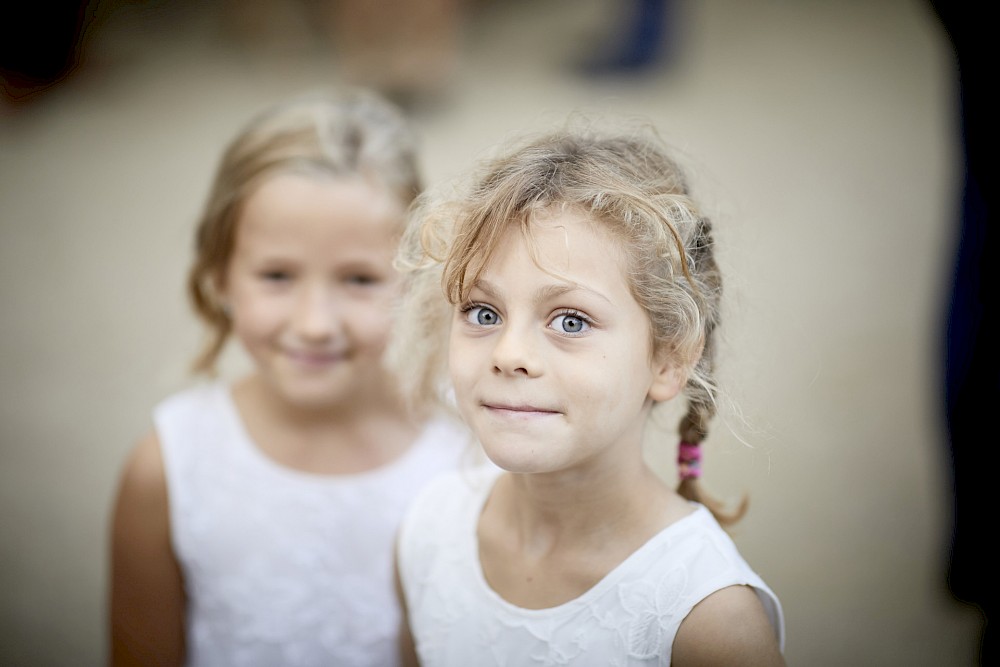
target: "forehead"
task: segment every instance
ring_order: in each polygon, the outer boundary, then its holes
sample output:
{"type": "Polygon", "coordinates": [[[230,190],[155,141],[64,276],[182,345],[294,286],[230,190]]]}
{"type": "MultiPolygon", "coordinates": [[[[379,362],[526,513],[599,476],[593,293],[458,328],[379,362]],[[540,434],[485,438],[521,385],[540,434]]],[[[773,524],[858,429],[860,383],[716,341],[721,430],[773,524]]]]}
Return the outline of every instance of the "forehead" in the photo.
{"type": "Polygon", "coordinates": [[[403,205],[385,188],[360,176],[342,177],[310,173],[279,173],[263,180],[246,197],[237,223],[236,240],[238,246],[247,244],[264,245],[298,242],[330,244],[364,242],[389,243],[388,239],[397,234],[404,217],[403,205]]]}
{"type": "Polygon", "coordinates": [[[235,237],[230,255],[220,269],[220,273],[241,275],[245,272],[266,268],[291,268],[325,273],[361,270],[392,274],[392,261],[398,240],[404,212],[396,199],[362,179],[286,173],[274,176],[261,183],[248,198],[236,221],[235,237]]]}
{"type": "Polygon", "coordinates": [[[606,224],[582,212],[573,210],[546,210],[533,215],[524,226],[512,224],[505,230],[495,251],[486,266],[486,274],[492,273],[501,266],[510,263],[513,256],[526,255],[535,269],[547,275],[552,281],[583,286],[618,296],[631,293],[619,240],[609,231],[606,224]]]}
{"type": "Polygon", "coordinates": [[[536,259],[544,261],[548,270],[564,270],[583,269],[586,273],[587,266],[612,264],[624,275],[624,266],[620,240],[610,230],[608,224],[582,211],[571,209],[546,209],[531,216],[521,234],[531,248],[537,250],[536,259]]]}

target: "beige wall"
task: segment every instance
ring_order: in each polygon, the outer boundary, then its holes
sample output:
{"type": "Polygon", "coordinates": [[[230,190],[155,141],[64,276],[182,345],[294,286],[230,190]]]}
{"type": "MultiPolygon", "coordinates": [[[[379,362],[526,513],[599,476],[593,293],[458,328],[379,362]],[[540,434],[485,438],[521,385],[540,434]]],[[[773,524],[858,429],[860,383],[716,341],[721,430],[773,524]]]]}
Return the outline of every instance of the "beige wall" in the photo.
{"type": "MultiPolygon", "coordinates": [[[[456,175],[492,146],[517,132],[547,127],[573,110],[647,117],[692,158],[697,192],[711,202],[729,288],[721,372],[750,425],[720,422],[706,447],[705,483],[720,495],[751,493],[751,514],[733,531],[740,548],[785,603],[789,665],[972,665],[979,619],[943,589],[950,500],[936,367],[942,292],[957,214],[954,76],[945,38],[924,2],[715,2],[678,4],[678,55],[672,66],[636,79],[587,80],[572,73],[570,63],[593,39],[611,3],[594,0],[476,2],[466,13],[458,71],[448,93],[418,113],[429,182],[456,175]]],[[[0,663],[24,665],[100,664],[103,659],[108,506],[123,455],[144,429],[153,403],[179,387],[200,335],[181,291],[194,222],[221,146],[252,111],[286,94],[338,80],[337,56],[321,44],[262,38],[253,46],[220,36],[220,15],[133,5],[104,24],[78,74],[29,104],[0,106],[0,555],[0,663]]],[[[666,434],[664,448],[650,453],[664,475],[672,478],[673,434],[666,434]]]]}

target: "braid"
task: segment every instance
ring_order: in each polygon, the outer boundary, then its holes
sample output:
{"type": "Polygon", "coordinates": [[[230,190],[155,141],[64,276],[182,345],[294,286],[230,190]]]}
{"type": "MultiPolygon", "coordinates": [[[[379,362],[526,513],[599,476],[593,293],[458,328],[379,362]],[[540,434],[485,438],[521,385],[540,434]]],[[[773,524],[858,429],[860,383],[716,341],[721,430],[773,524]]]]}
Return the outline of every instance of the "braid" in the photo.
{"type": "Polygon", "coordinates": [[[687,270],[692,283],[706,288],[699,296],[704,317],[704,344],[694,377],[688,380],[688,410],[679,423],[678,431],[681,442],[678,460],[681,472],[678,492],[683,498],[705,504],[722,526],[732,525],[743,517],[748,507],[748,496],[744,496],[734,509],[726,509],[722,502],[706,493],[699,482],[700,470],[700,445],[708,435],[709,425],[716,412],[714,384],[716,344],[716,329],[719,323],[719,311],[722,289],[721,274],[716,263],[710,221],[702,216],[698,221],[687,250],[687,270]]]}

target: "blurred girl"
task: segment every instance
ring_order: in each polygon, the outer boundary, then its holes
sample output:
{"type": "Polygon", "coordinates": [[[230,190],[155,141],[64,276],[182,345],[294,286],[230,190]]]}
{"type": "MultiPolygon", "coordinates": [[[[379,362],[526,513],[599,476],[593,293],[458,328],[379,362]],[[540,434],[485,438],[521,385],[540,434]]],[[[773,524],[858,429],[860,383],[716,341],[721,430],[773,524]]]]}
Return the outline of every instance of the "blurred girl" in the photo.
{"type": "MultiPolygon", "coordinates": [[[[495,467],[449,473],[434,481],[415,502],[402,525],[397,552],[399,576],[416,648],[403,641],[406,657],[427,667],[509,665],[783,665],[784,624],[780,600],[744,560],[722,526],[739,518],[746,504],[731,513],[702,494],[698,483],[700,446],[716,408],[713,366],[721,287],[709,221],[698,212],[681,172],[656,141],[637,132],[619,136],[562,132],[531,142],[492,163],[462,198],[437,205],[427,201],[405,236],[401,264],[413,272],[408,309],[427,312],[434,302],[450,304],[449,372],[458,407],[495,467]],[[681,489],[672,490],[644,462],[642,434],[655,405],[665,403],[685,393],[689,407],[680,427],[681,489]]],[[[440,385],[433,363],[414,369],[425,386],[440,385]]],[[[397,363],[416,358],[403,347],[392,352],[397,363]]],[[[424,347],[431,337],[414,336],[409,344],[424,347]]]]}
{"type": "Polygon", "coordinates": [[[460,427],[443,417],[409,410],[381,361],[399,283],[392,262],[408,207],[421,188],[411,131],[398,110],[376,97],[359,91],[339,96],[311,95],[281,103],[256,117],[236,136],[223,155],[197,234],[195,256],[187,284],[195,309],[213,334],[195,367],[210,374],[231,333],[253,361],[253,371],[234,382],[213,379],[169,397],[154,409],[152,431],[139,442],[125,465],[114,510],[110,617],[113,664],[223,665],[396,665],[399,609],[392,586],[392,541],[405,506],[430,476],[456,465],[464,441],[460,427]]]}

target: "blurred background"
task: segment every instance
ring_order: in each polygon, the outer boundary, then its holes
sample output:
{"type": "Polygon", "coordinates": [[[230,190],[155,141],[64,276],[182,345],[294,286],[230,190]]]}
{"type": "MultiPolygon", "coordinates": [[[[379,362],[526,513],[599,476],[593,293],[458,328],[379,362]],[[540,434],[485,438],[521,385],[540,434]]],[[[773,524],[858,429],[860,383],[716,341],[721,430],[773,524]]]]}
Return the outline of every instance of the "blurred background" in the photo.
{"type": "MultiPolygon", "coordinates": [[[[100,665],[105,661],[108,518],[124,454],[145,430],[153,404],[191,381],[186,371],[203,335],[183,295],[194,226],[222,148],[245,120],[272,101],[306,90],[351,82],[375,86],[405,106],[420,129],[425,177],[433,185],[459,175],[507,139],[560,124],[570,113],[600,119],[649,119],[691,165],[693,186],[715,221],[727,291],[720,378],[743,412],[723,414],[706,444],[705,485],[722,497],[750,493],[750,514],[731,532],[745,556],[782,599],[787,619],[789,665],[975,665],[983,619],[974,607],[956,601],[946,586],[953,495],[940,373],[945,304],[958,226],[962,165],[955,56],[930,4],[918,0],[808,1],[432,0],[428,2],[107,0],[88,4],[51,2],[5,11],[0,108],[0,586],[0,662],[4,665],[100,665]]],[[[663,476],[673,479],[676,439],[671,418],[650,439],[650,456],[663,476]]],[[[226,372],[240,372],[240,356],[231,351],[226,372]]]]}

